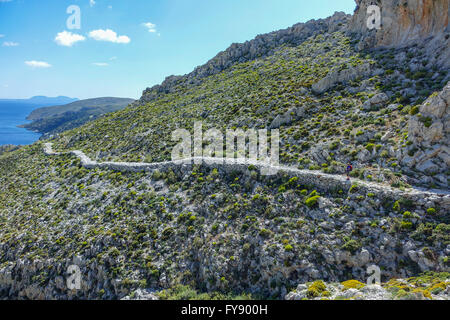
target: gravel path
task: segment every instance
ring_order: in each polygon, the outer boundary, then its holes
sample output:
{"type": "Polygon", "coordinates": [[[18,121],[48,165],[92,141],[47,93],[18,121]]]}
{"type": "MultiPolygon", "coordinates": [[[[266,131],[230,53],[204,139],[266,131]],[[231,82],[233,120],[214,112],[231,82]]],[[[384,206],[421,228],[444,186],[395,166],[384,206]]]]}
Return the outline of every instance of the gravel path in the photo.
{"type": "MultiPolygon", "coordinates": [[[[403,190],[392,188],[391,186],[373,182],[369,182],[356,179],[349,181],[342,175],[335,175],[323,173],[319,171],[301,170],[293,167],[283,166],[274,166],[264,163],[247,159],[237,159],[199,158],[190,158],[182,160],[155,163],[111,162],[101,162],[93,161],[81,151],[75,150],[64,153],[71,154],[79,158],[83,166],[90,169],[98,168],[133,172],[163,170],[176,167],[183,166],[187,167],[200,164],[215,168],[220,168],[226,171],[243,170],[247,170],[250,165],[254,166],[262,172],[274,174],[281,172],[293,177],[297,177],[307,184],[311,184],[323,189],[330,190],[340,188],[343,190],[347,189],[356,184],[358,188],[362,188],[369,192],[384,196],[405,196],[414,200],[418,200],[418,198],[431,198],[434,200],[440,199],[445,208],[450,208],[450,190],[427,190],[415,187],[403,190]]],[[[52,150],[52,143],[45,143],[44,148],[45,155],[54,156],[64,154],[52,150]]]]}

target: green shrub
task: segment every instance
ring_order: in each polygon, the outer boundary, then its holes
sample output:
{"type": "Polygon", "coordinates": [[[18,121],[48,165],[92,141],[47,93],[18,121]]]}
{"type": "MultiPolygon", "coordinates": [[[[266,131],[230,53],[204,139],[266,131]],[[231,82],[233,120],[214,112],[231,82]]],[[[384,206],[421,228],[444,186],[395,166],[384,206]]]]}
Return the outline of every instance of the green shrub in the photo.
{"type": "Polygon", "coordinates": [[[262,237],[267,238],[271,236],[272,234],[273,233],[269,230],[263,228],[263,229],[260,230],[259,235],[262,237]]]}
{"type": "Polygon", "coordinates": [[[408,219],[412,217],[412,213],[408,211],[405,211],[403,214],[403,218],[406,219],[408,219]]]}
{"type": "Polygon", "coordinates": [[[366,149],[371,152],[374,150],[375,146],[376,145],[372,143],[368,143],[366,146],[366,149]]]}
{"type": "Polygon", "coordinates": [[[353,240],[349,240],[343,245],[342,245],[341,249],[348,251],[352,253],[354,253],[362,247],[362,246],[358,241],[351,239],[353,240]]]}
{"type": "Polygon", "coordinates": [[[427,128],[431,127],[432,123],[433,123],[433,121],[431,117],[420,117],[419,121],[420,120],[423,123],[426,128],[427,128]]]}
{"type": "Polygon", "coordinates": [[[400,205],[400,201],[396,201],[393,206],[393,210],[399,212],[401,210],[400,205]]]}
{"type": "Polygon", "coordinates": [[[409,113],[412,117],[413,116],[419,113],[420,109],[419,110],[419,106],[415,106],[413,107],[412,107],[409,113]]]}
{"type": "Polygon", "coordinates": [[[401,228],[405,230],[407,230],[412,229],[413,225],[411,221],[407,221],[403,220],[401,223],[401,228]]]}
{"type": "Polygon", "coordinates": [[[349,280],[341,283],[344,287],[344,291],[345,291],[349,289],[358,289],[358,290],[366,286],[365,285],[365,284],[360,282],[356,280],[349,280]]]}
{"type": "Polygon", "coordinates": [[[325,283],[321,280],[317,281],[316,281],[309,286],[306,293],[308,298],[316,298],[322,296],[323,293],[326,292],[326,287],[325,283]]]}
{"type": "Polygon", "coordinates": [[[358,186],[357,184],[353,184],[349,190],[349,193],[353,193],[357,191],[358,190],[358,186]]]}
{"type": "Polygon", "coordinates": [[[313,196],[308,198],[307,198],[305,202],[306,205],[310,208],[312,208],[316,206],[318,202],[318,198],[319,200],[320,196],[313,196]]]}

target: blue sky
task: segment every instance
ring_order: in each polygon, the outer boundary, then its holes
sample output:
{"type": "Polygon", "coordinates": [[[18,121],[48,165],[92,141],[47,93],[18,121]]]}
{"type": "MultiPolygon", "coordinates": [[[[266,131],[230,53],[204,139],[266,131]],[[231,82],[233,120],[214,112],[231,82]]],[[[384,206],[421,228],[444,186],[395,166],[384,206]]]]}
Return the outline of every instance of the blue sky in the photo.
{"type": "Polygon", "coordinates": [[[257,35],[288,27],[296,23],[329,16],[336,11],[352,13],[355,7],[355,0],[137,0],[0,0],[0,98],[26,98],[36,95],[56,96],[63,95],[82,99],[106,96],[139,98],[144,88],[160,83],[168,75],[189,73],[197,66],[203,64],[233,43],[250,40],[257,35]],[[81,29],[68,29],[67,20],[71,15],[66,12],[70,5],[79,6],[81,15],[81,29]]]}

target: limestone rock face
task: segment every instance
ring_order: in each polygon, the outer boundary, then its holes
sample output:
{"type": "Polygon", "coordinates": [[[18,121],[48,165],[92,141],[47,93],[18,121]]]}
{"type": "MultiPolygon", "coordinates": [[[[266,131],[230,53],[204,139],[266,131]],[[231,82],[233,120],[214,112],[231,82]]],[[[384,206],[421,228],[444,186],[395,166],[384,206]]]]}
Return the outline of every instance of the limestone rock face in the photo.
{"type": "Polygon", "coordinates": [[[450,29],[448,24],[450,0],[381,0],[376,2],[368,0],[355,0],[357,5],[354,15],[349,25],[349,31],[356,33],[361,35],[361,47],[395,47],[404,46],[419,41],[431,40],[427,48],[430,54],[440,52],[441,54],[436,59],[439,64],[446,66],[450,66],[450,48],[448,36],[450,29]],[[368,6],[376,4],[381,8],[381,28],[370,30],[366,24],[371,15],[367,11],[368,6]]]}
{"type": "MultiPolygon", "coordinates": [[[[413,157],[408,160],[411,165],[415,165],[417,170],[430,174],[434,174],[447,171],[450,164],[450,81],[441,92],[434,94],[424,102],[420,109],[420,113],[412,117],[409,122],[409,139],[413,143],[413,147],[418,149],[419,151],[415,153],[413,157]]],[[[446,182],[440,182],[446,184],[446,182]]]]}
{"type": "MultiPolygon", "coordinates": [[[[411,40],[415,40],[424,39],[430,36],[436,36],[448,30],[449,0],[381,0],[379,5],[381,9],[382,27],[376,34],[376,44],[388,46],[395,44],[404,44],[411,40]]],[[[367,9],[374,2],[367,0],[356,0],[357,8],[350,24],[350,29],[355,32],[370,33],[367,23],[368,18],[367,9]]]]}

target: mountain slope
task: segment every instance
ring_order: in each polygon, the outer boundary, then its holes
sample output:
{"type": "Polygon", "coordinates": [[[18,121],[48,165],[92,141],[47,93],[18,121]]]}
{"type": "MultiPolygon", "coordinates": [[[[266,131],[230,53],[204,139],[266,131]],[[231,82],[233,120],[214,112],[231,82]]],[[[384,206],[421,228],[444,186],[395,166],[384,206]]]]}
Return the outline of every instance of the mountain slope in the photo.
{"type": "MultiPolygon", "coordinates": [[[[116,299],[134,295],[135,290],[158,290],[163,297],[179,294],[180,288],[191,287],[202,293],[220,292],[221,296],[250,295],[266,298],[340,297],[341,286],[312,282],[321,279],[331,283],[354,279],[365,283],[367,267],[376,264],[382,271],[383,283],[393,278],[407,278],[431,271],[440,273],[426,278],[426,287],[416,293],[415,284],[390,281],[388,286],[393,298],[406,298],[409,291],[417,298],[447,297],[449,270],[450,199],[447,182],[448,168],[445,164],[432,173],[403,163],[404,156],[429,152],[424,127],[434,128],[447,119],[446,87],[449,80],[448,70],[431,63],[423,46],[359,51],[360,40],[346,33],[348,25],[336,20],[295,44],[276,43],[271,51],[259,48],[252,57],[233,58],[210,73],[173,78],[162,85],[147,89],[139,101],[128,107],[42,142],[0,155],[0,297],[38,299],[47,298],[66,299],[87,298],[116,299]],[[280,128],[280,164],[304,170],[299,176],[285,169],[272,176],[262,175],[254,165],[220,166],[202,164],[168,165],[146,170],[120,170],[125,164],[108,163],[112,161],[159,162],[171,159],[173,130],[181,128],[192,132],[195,121],[202,121],[204,129],[251,128],[280,128]],[[80,268],[82,285],[79,291],[66,290],[67,267],[73,264],[80,268]],[[352,161],[355,169],[350,183],[342,177],[331,179],[321,174],[343,174],[347,161],[352,161]],[[103,166],[87,166],[73,150],[80,150],[103,166]],[[52,143],[58,153],[44,152],[44,143],[52,143]],[[440,192],[423,190],[438,187],[440,192]],[[382,187],[370,188],[371,183],[382,187]]],[[[430,147],[442,144],[438,134],[433,137],[430,147]]]]}
{"type": "Polygon", "coordinates": [[[299,23],[289,28],[258,36],[254,39],[243,43],[234,43],[229,48],[224,51],[219,53],[204,65],[198,67],[192,72],[184,76],[170,76],[161,84],[145,90],[141,98],[135,105],[142,105],[153,100],[160,94],[171,92],[174,86],[180,83],[187,83],[191,85],[195,85],[200,84],[203,78],[214,75],[237,64],[252,61],[256,59],[270,56],[282,46],[287,46],[294,47],[300,45],[309,38],[327,32],[343,31],[346,27],[347,23],[351,17],[342,12],[336,12],[334,15],[325,19],[311,20],[305,23],[299,23]]]}

